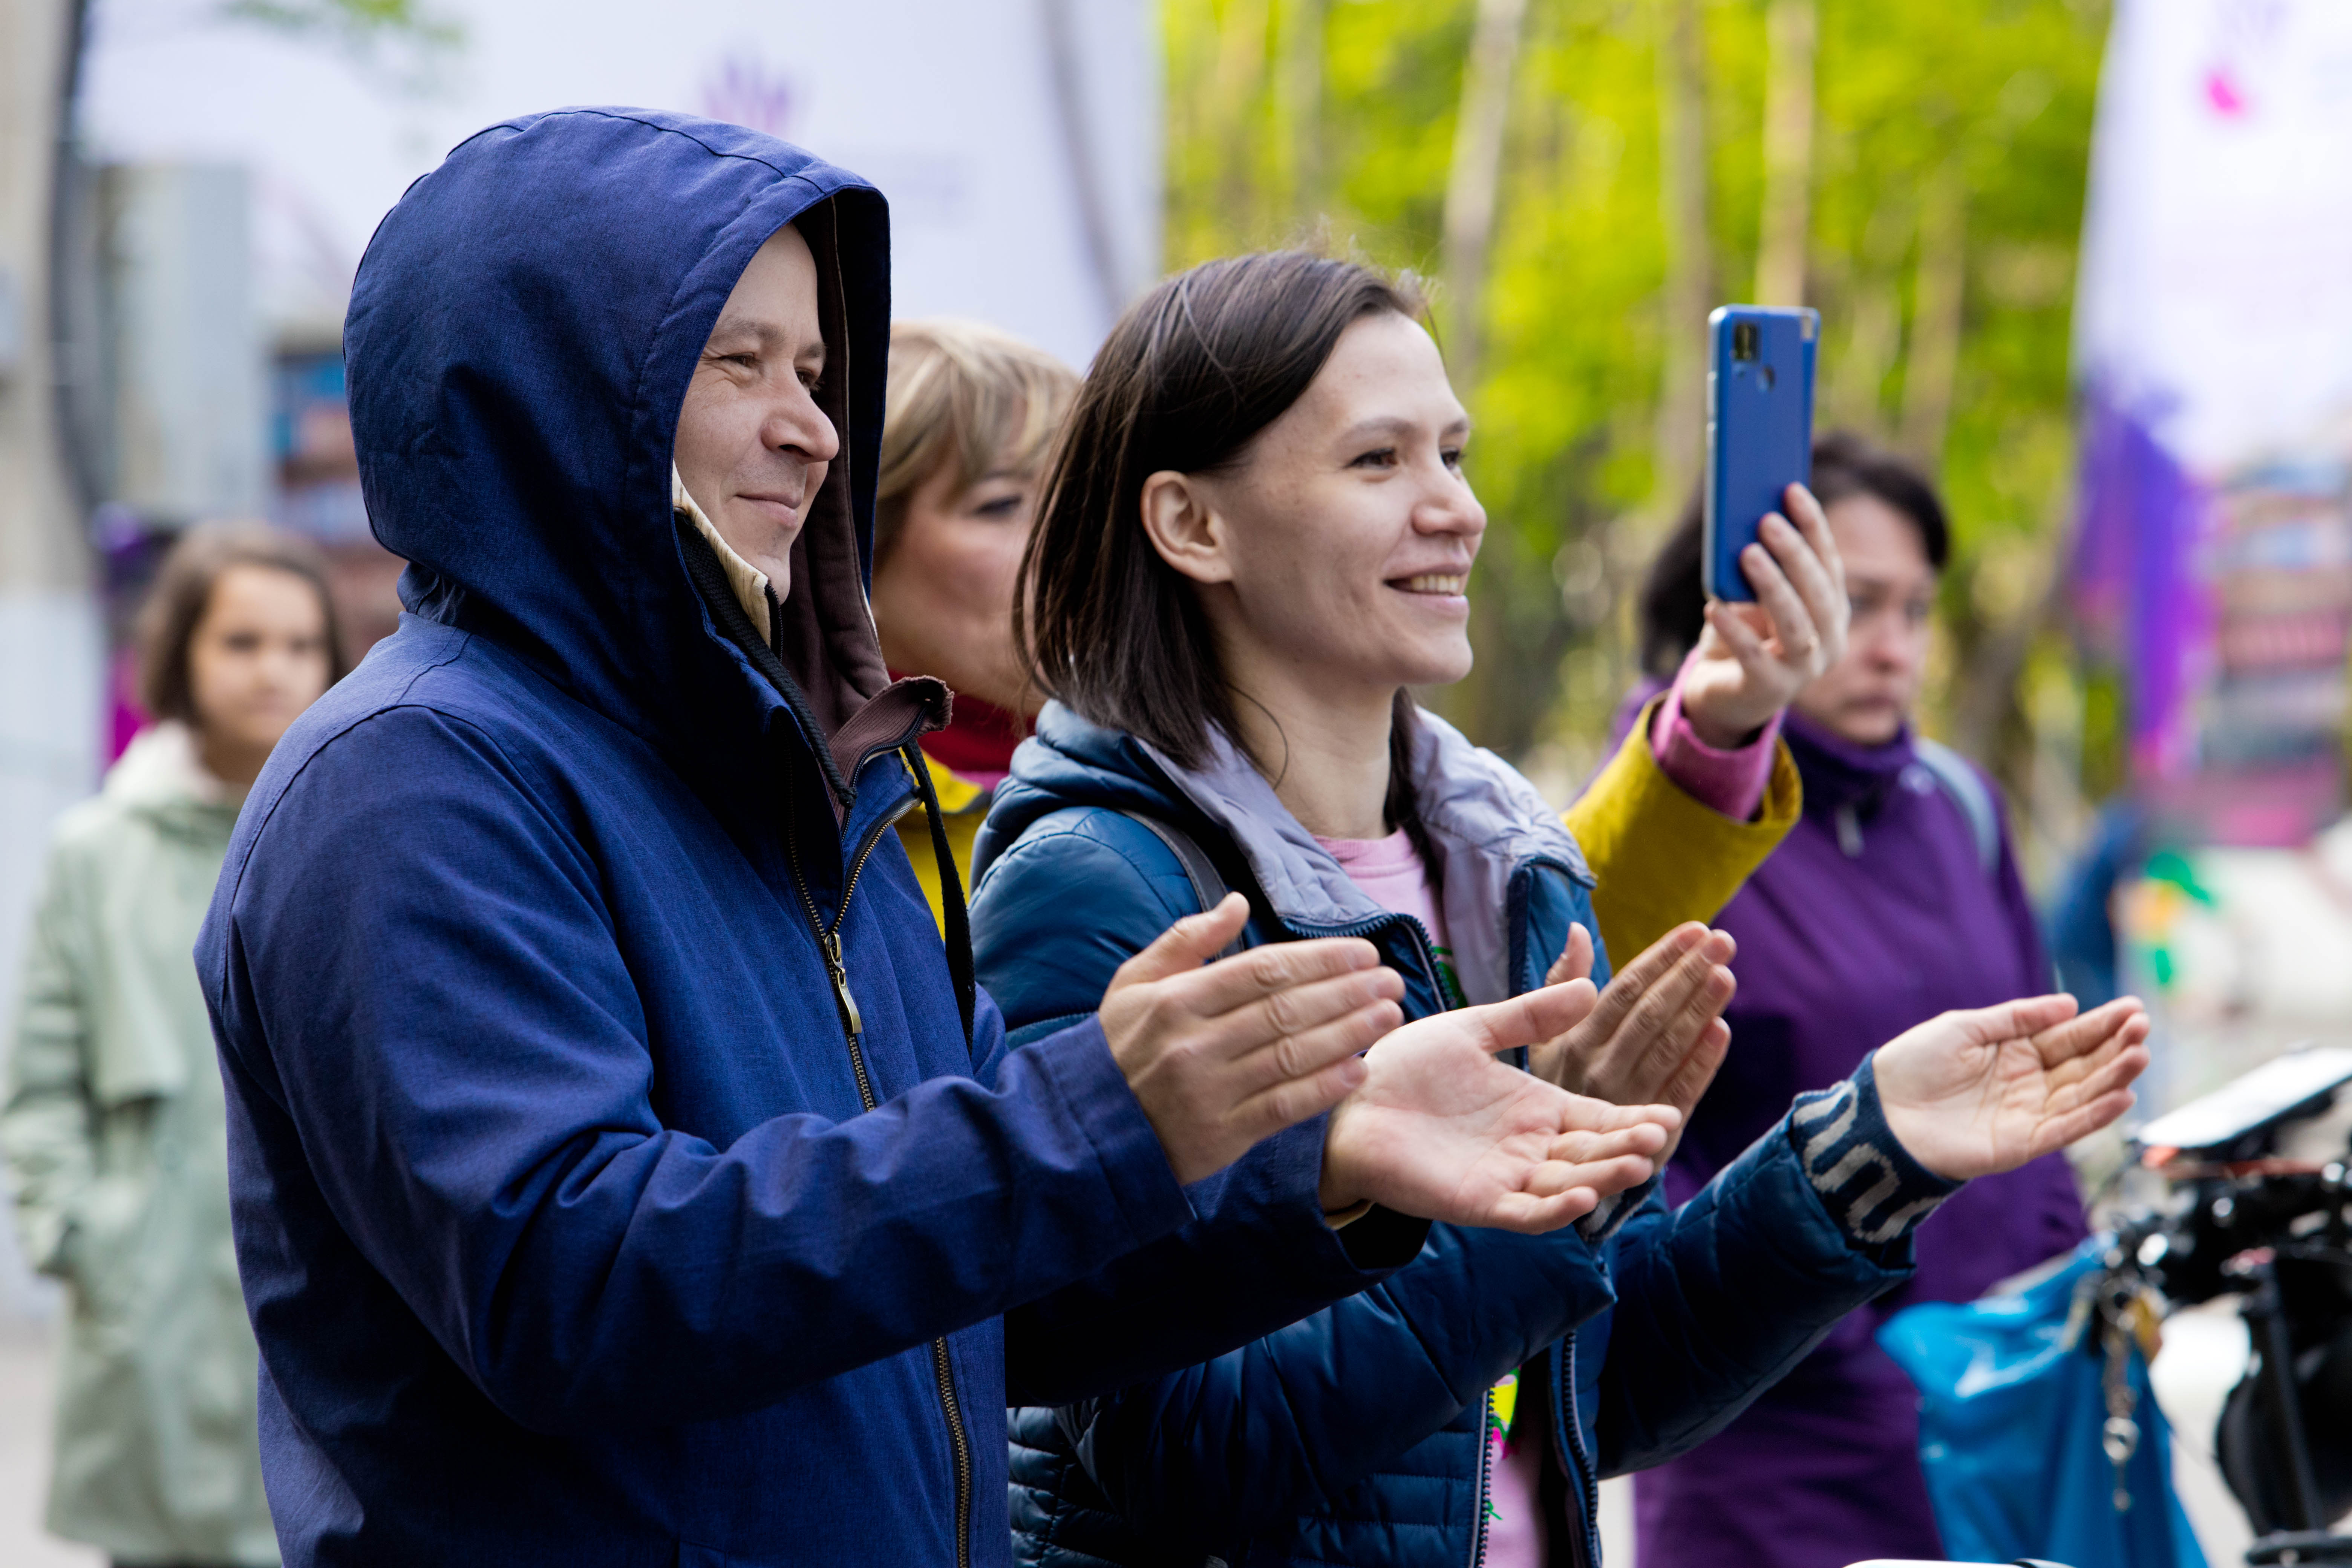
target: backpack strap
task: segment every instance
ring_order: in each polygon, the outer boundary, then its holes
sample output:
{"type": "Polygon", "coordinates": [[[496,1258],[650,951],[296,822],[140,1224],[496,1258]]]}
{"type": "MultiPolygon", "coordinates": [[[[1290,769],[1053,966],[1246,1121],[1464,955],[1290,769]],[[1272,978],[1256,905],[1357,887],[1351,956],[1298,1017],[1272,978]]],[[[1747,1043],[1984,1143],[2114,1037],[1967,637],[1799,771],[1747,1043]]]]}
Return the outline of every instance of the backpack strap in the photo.
{"type": "Polygon", "coordinates": [[[932,848],[938,867],[941,894],[945,950],[970,1057],[973,1053],[976,1005],[976,969],[968,910],[953,853],[946,835],[944,816],[923,752],[911,741],[901,749],[902,759],[909,769],[929,823],[932,848]]]}
{"type": "MultiPolygon", "coordinates": [[[[1212,910],[1226,897],[1231,889],[1208,855],[1192,837],[1171,822],[1140,812],[1123,811],[1117,813],[1148,830],[1171,852],[1184,869],[1192,888],[1202,914],[1212,910]]],[[[1238,935],[1217,956],[1222,960],[1243,951],[1238,935]]]]}
{"type": "Polygon", "coordinates": [[[1980,866],[1988,876],[1994,874],[2000,866],[2001,835],[1999,807],[1981,776],[1959,753],[1940,742],[1923,737],[1914,737],[1914,749],[1917,760],[1960,811],[1970,830],[1980,866]]]}

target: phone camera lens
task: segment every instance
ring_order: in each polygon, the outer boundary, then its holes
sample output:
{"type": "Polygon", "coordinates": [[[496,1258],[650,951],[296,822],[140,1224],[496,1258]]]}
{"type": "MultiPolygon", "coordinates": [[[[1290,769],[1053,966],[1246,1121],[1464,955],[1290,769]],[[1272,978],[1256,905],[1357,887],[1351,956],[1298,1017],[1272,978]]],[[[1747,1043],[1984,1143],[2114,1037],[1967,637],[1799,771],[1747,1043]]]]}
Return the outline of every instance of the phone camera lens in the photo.
{"type": "Polygon", "coordinates": [[[1733,333],[1733,356],[1736,361],[1751,362],[1759,358],[1759,328],[1756,322],[1735,322],[1733,333]]]}

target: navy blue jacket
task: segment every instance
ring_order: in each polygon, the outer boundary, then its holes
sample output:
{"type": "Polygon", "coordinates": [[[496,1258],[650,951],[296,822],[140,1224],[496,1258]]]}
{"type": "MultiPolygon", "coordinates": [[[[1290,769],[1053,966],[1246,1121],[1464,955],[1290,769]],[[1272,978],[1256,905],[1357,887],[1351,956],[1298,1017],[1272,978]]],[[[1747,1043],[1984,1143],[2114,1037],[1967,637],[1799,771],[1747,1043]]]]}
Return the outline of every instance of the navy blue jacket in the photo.
{"type": "MultiPolygon", "coordinates": [[[[1892,1144],[1867,1070],[1785,1120],[1681,1210],[1643,1194],[1607,1222],[1535,1237],[1435,1226],[1420,1258],[1381,1285],[1230,1353],[1091,1399],[1015,1413],[1013,1503],[1019,1560],[1062,1568],[1169,1563],[1426,1565],[1475,1563],[1484,1551],[1487,1391],[1505,1373],[1525,1367],[1518,1418],[1544,1421],[1552,1457],[1544,1482],[1557,1561],[1597,1563],[1596,1485],[1600,1477],[1658,1463],[1708,1436],[1811,1348],[1843,1314],[1908,1274],[1908,1234],[1877,1246],[1853,1239],[1862,1221],[1948,1189],[1892,1144]],[[1880,1192],[1871,1183],[1890,1163],[1904,1178],[1880,1192]]],[[[1177,826],[1254,904],[1249,942],[1347,932],[1368,936],[1406,977],[1411,1016],[1445,1005],[1421,923],[1374,906],[1221,738],[1200,770],[1183,769],[1148,744],[1050,704],[997,797],[976,849],[975,952],[1020,1041],[1055,1027],[1148,936],[1200,906],[1181,859],[1133,814],[1177,826]]],[[[1425,714],[1412,764],[1461,992],[1486,1002],[1538,986],[1574,921],[1594,927],[1586,863],[1558,818],[1517,773],[1425,714]]]]}
{"type": "MultiPolygon", "coordinates": [[[[959,986],[892,823],[917,802],[916,734],[941,718],[936,682],[887,682],[865,600],[888,310],[885,205],[856,177],[743,129],[641,110],[572,110],[494,126],[415,184],[379,229],[360,271],[345,333],[355,434],[376,535],[410,562],[401,629],[289,731],[247,800],[197,952],[227,1086],[236,1244],[261,1358],[261,1439],[270,1501],[289,1564],[1003,1563],[1006,1402],[1066,1399],[1244,1342],[1374,1279],[1319,1219],[1319,1126],[1268,1141],[1222,1177],[1181,1190],[1091,1020],[1008,1057],[996,1008],[959,986]],[[797,219],[818,256],[829,360],[818,396],[845,439],[794,550],[792,591],[760,631],[728,594],[709,545],[671,514],[670,457],[680,399],[718,310],[757,246],[797,219]]],[[[1386,1233],[1400,1263],[1426,1230],[1386,1233]]]]}

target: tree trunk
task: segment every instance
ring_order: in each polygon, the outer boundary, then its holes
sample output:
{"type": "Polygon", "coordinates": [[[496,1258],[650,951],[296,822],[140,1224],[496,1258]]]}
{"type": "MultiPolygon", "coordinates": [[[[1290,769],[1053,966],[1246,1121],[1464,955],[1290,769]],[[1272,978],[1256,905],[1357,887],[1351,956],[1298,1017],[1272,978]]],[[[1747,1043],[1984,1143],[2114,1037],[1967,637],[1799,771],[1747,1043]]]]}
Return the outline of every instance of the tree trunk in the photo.
{"type": "Polygon", "coordinates": [[[1683,505],[1699,470],[1705,415],[1706,327],[1714,289],[1707,212],[1707,156],[1704,41],[1699,0],[1655,0],[1659,86],[1661,210],[1665,251],[1662,390],[1655,425],[1653,511],[1667,517],[1683,505]]]}
{"type": "Polygon", "coordinates": [[[1473,39],[1464,75],[1444,210],[1443,264],[1449,299],[1446,314],[1447,354],[1454,382],[1465,398],[1475,398],[1483,347],[1483,298],[1488,256],[1496,216],[1512,79],[1527,11],[1526,0],[1479,0],[1473,39]]]}
{"type": "Polygon", "coordinates": [[[1267,62],[1270,0],[1232,0],[1218,28],[1218,51],[1210,96],[1210,122],[1221,151],[1223,222],[1243,231],[1239,237],[1244,246],[1263,243],[1269,211],[1261,166],[1261,127],[1255,122],[1267,62]]]}
{"type": "Polygon", "coordinates": [[[1856,430],[1874,440],[1886,440],[1889,424],[1885,406],[1885,382],[1900,353],[1902,322],[1899,276],[1915,225],[1915,209],[1907,201],[1882,198],[1865,227],[1860,252],[1837,297],[1845,300],[1845,346],[1841,353],[1825,357],[1823,405],[1833,425],[1856,430]]]}
{"type": "Polygon", "coordinates": [[[1276,24],[1274,143],[1280,163],[1276,181],[1281,204],[1293,226],[1313,223],[1319,214],[1325,199],[1321,103],[1328,0],[1278,0],[1276,24]]]}
{"type": "Polygon", "coordinates": [[[1965,282],[1966,189],[1958,154],[1953,155],[1930,180],[1923,197],[1915,284],[1911,342],[1906,367],[1900,445],[1932,474],[1938,473],[1954,396],[1961,334],[1965,282]]]}
{"type": "Polygon", "coordinates": [[[1804,304],[1815,103],[1814,73],[1817,37],[1816,0],[1771,0],[1767,15],[1768,58],[1762,151],[1764,177],[1755,303],[1793,307],[1804,304]]]}

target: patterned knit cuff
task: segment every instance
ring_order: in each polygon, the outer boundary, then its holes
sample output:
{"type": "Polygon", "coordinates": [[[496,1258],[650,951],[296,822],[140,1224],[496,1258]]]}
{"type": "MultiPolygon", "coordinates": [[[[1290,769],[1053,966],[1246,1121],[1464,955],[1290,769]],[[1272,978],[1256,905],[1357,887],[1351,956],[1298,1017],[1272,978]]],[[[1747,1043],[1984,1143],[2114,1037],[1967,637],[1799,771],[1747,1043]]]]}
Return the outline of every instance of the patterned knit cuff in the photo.
{"type": "Polygon", "coordinates": [[[1900,1241],[1963,1184],[1927,1172],[1901,1144],[1886,1121],[1874,1082],[1874,1052],[1843,1082],[1798,1099],[1786,1124],[1802,1170],[1839,1227],[1858,1246],[1883,1246],[1900,1241]]]}
{"type": "Polygon", "coordinates": [[[1589,1243],[1596,1247],[1607,1241],[1641,1208],[1660,1184],[1661,1175],[1655,1173],[1649,1180],[1637,1187],[1603,1197],[1592,1211],[1575,1223],[1576,1231],[1589,1243]]]}

